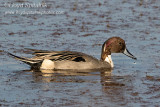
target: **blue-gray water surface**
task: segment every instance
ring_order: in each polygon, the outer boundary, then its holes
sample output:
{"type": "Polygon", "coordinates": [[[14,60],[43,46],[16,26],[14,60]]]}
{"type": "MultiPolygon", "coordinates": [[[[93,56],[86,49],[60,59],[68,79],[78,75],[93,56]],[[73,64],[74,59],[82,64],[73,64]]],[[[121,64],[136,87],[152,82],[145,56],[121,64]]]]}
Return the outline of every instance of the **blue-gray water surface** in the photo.
{"type": "Polygon", "coordinates": [[[57,51],[66,50],[83,52],[91,55],[99,59],[100,57],[102,44],[110,37],[117,36],[123,38],[126,42],[128,50],[139,59],[138,60],[134,60],[122,54],[113,54],[112,56],[115,67],[112,71],[102,71],[98,70],[81,72],[82,71],[46,71],[37,72],[30,70],[29,66],[13,58],[2,52],[0,54],[0,106],[26,106],[51,106],[58,107],[62,106],[75,107],[110,107],[125,106],[129,107],[146,106],[152,106],[156,107],[160,106],[160,44],[160,0],[103,0],[99,1],[95,0],[72,0],[68,1],[60,0],[55,1],[49,0],[4,0],[0,2],[0,50],[8,51],[19,56],[30,57],[32,56],[25,48],[48,50],[53,50],[57,51]]]}

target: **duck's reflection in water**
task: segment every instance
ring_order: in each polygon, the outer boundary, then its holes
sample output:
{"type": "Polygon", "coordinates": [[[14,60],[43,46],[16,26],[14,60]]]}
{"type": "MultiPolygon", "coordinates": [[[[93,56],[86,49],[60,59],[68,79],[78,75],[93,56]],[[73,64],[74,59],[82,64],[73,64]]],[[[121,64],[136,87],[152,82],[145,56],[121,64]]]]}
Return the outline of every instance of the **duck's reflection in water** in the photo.
{"type": "MultiPolygon", "coordinates": [[[[106,72],[107,71],[106,70],[39,70],[41,71],[34,70],[30,70],[30,72],[32,72],[34,80],[38,82],[38,81],[47,82],[75,82],[79,83],[84,82],[94,82],[98,80],[101,73],[102,72],[106,72]]],[[[108,73],[109,71],[111,74],[111,70],[107,70],[108,73]]]]}
{"type": "Polygon", "coordinates": [[[97,78],[97,80],[99,79],[103,88],[104,88],[104,91],[106,87],[107,89],[111,86],[125,86],[125,82],[124,84],[123,81],[124,77],[122,76],[116,76],[112,75],[112,69],[103,69],[99,70],[39,70],[41,71],[33,70],[26,70],[24,71],[31,72],[32,72],[32,75],[35,82],[41,82],[39,81],[44,82],[79,82],[77,83],[84,82],[94,82],[97,78]]]}
{"type": "Polygon", "coordinates": [[[112,75],[112,73],[107,71],[105,72],[101,72],[101,83],[103,87],[112,86],[125,86],[125,84],[120,82],[119,80],[124,79],[124,78],[120,76],[116,76],[112,75]]]}
{"type": "Polygon", "coordinates": [[[116,86],[119,87],[125,86],[125,82],[127,78],[123,76],[114,76],[112,73],[112,69],[102,69],[100,70],[39,70],[41,71],[33,70],[26,70],[24,71],[31,72],[32,72],[32,76],[34,81],[37,82],[57,82],[55,83],[62,82],[78,82],[76,83],[88,82],[92,83],[97,82],[95,83],[99,82],[101,83],[103,91],[106,92],[111,89],[115,88],[116,86]]]}
{"type": "Polygon", "coordinates": [[[128,76],[114,76],[114,73],[112,73],[112,70],[76,70],[78,71],[72,70],[43,70],[39,71],[33,70],[28,70],[20,74],[23,79],[24,80],[28,80],[28,73],[30,76],[29,75],[30,80],[27,82],[30,83],[29,81],[34,81],[30,84],[28,84],[28,86],[31,85],[32,88],[33,83],[36,88],[37,86],[43,90],[48,90],[57,91],[62,90],[64,91],[69,90],[69,92],[77,92],[76,96],[77,95],[79,95],[78,93],[84,92],[92,95],[91,93],[95,93],[93,95],[93,100],[94,98],[98,98],[100,97],[104,99],[102,100],[107,100],[111,102],[120,103],[121,105],[121,102],[125,103],[126,98],[125,93],[128,87],[127,87],[130,82],[128,76]],[[26,78],[22,75],[26,75],[27,74],[26,78]],[[98,93],[98,97],[97,95],[98,93]]]}
{"type": "Polygon", "coordinates": [[[123,105],[123,106],[127,104],[127,103],[130,99],[128,95],[125,93],[128,93],[129,91],[129,93],[133,91],[133,84],[134,78],[131,76],[116,76],[114,75],[110,72],[101,72],[101,80],[102,90],[105,95],[106,96],[107,96],[109,102],[115,102],[113,103],[119,105],[123,105]]]}

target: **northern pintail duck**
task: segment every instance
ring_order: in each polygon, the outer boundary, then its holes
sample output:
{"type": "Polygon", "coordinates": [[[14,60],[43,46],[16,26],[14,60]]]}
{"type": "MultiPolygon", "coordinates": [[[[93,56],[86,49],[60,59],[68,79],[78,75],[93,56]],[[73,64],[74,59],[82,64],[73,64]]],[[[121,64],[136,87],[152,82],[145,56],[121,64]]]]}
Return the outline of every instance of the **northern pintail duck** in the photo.
{"type": "Polygon", "coordinates": [[[35,56],[33,58],[19,57],[14,55],[10,53],[7,53],[19,60],[29,65],[34,69],[106,69],[104,68],[109,69],[114,67],[114,65],[111,57],[111,53],[122,53],[134,59],[136,59],[127,49],[125,43],[125,41],[119,37],[112,37],[107,40],[106,40],[102,46],[101,59],[99,60],[95,58],[92,56],[85,54],[86,53],[67,51],[52,51],[40,50],[30,49],[30,51],[32,51],[35,56]]]}

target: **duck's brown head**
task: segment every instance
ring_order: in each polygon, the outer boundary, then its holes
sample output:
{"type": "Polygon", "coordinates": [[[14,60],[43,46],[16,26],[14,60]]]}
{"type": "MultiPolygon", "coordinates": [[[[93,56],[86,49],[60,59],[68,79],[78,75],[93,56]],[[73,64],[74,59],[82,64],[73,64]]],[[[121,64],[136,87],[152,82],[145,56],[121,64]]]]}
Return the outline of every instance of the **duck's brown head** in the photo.
{"type": "Polygon", "coordinates": [[[134,59],[136,59],[136,57],[135,57],[127,50],[125,42],[122,38],[118,37],[112,37],[110,38],[106,41],[104,43],[102,47],[102,52],[101,59],[103,60],[109,55],[111,55],[111,53],[122,53],[134,59]]]}

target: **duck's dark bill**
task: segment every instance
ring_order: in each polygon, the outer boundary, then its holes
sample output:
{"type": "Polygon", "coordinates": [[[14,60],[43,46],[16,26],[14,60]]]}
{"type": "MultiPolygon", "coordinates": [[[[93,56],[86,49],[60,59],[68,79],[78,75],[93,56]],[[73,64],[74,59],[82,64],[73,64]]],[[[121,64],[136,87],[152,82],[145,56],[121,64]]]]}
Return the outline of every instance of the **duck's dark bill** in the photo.
{"type": "Polygon", "coordinates": [[[136,60],[137,58],[130,53],[126,48],[123,53],[124,54],[129,57],[131,57],[131,58],[136,60]]]}

